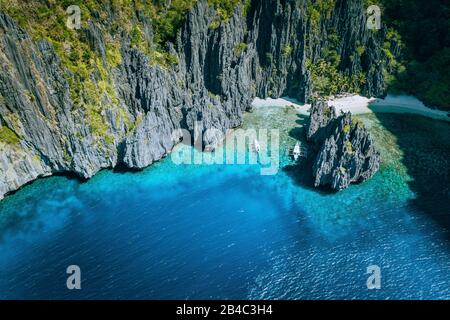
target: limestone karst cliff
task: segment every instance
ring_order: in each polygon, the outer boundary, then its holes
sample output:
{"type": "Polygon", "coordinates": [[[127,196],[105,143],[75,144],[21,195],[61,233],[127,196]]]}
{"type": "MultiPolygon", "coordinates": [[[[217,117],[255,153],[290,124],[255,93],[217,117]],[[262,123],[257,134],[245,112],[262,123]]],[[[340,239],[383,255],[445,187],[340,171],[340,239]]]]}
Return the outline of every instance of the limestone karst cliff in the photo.
{"type": "Polygon", "coordinates": [[[328,105],[323,100],[312,104],[307,131],[307,138],[314,146],[316,153],[312,170],[315,187],[328,186],[332,189],[337,190],[342,190],[348,187],[352,183],[364,182],[373,176],[378,170],[380,166],[380,154],[375,148],[373,139],[362,123],[353,120],[350,113],[344,113],[337,116],[334,107],[328,105]]]}
{"type": "MultiPolygon", "coordinates": [[[[266,0],[238,3],[230,17],[223,18],[207,0],[198,0],[188,11],[173,41],[165,46],[166,63],[158,63],[154,45],[155,31],[151,19],[144,10],[129,2],[128,28],[120,22],[122,8],[105,1],[88,15],[80,30],[67,30],[67,38],[58,39],[31,34],[30,23],[16,17],[21,14],[1,7],[0,23],[0,197],[39,177],[61,172],[72,172],[87,179],[102,169],[123,165],[132,168],[143,168],[160,159],[172,149],[178,140],[171,135],[175,129],[184,128],[193,131],[195,122],[202,121],[204,128],[230,129],[239,126],[254,97],[277,97],[288,95],[305,102],[316,92],[329,87],[336,91],[359,92],[368,96],[385,95],[385,54],[381,46],[385,41],[386,28],[376,31],[366,29],[366,14],[363,2],[358,0],[311,1],[307,0],[266,0]],[[82,46],[81,56],[77,54],[75,45],[82,46]],[[82,61],[88,61],[90,68],[84,68],[82,61]],[[331,81],[339,76],[338,84],[331,81]]],[[[215,137],[206,137],[205,145],[213,142],[215,137]]],[[[56,7],[53,1],[47,1],[49,9],[56,7]]]]}

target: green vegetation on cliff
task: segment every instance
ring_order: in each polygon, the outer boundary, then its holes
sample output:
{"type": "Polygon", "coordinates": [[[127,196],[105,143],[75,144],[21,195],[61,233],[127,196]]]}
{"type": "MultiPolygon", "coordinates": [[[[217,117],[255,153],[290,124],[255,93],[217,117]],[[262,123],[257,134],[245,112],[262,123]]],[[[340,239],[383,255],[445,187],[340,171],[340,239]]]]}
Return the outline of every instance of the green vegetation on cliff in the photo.
{"type": "MultiPolygon", "coordinates": [[[[113,142],[108,133],[108,126],[101,113],[106,107],[119,109],[118,102],[115,93],[113,79],[110,70],[121,62],[120,43],[109,37],[105,37],[106,52],[104,61],[99,53],[93,50],[89,45],[84,31],[78,30],[72,30],[66,26],[67,18],[66,8],[72,5],[78,5],[81,10],[81,22],[83,28],[87,28],[89,21],[94,14],[99,14],[101,18],[106,18],[106,14],[102,7],[101,2],[92,0],[86,1],[79,0],[43,1],[34,0],[28,1],[16,1],[0,0],[0,9],[9,15],[21,25],[31,36],[35,40],[45,39],[52,44],[63,65],[67,68],[67,73],[64,75],[70,86],[70,91],[73,103],[75,109],[82,108],[92,133],[95,137],[102,138],[109,144],[113,142]]],[[[128,0],[111,0],[110,7],[120,13],[119,20],[128,21],[130,12],[119,8],[132,2],[128,0]]]]}
{"type": "MultiPolygon", "coordinates": [[[[123,122],[129,131],[134,129],[135,125],[117,99],[112,69],[118,66],[122,61],[121,48],[127,45],[127,36],[130,46],[138,49],[149,57],[150,62],[166,67],[178,64],[178,57],[166,50],[168,42],[175,42],[176,35],[188,13],[198,0],[174,0],[170,1],[160,0],[112,0],[108,1],[98,0],[52,0],[44,1],[38,0],[20,1],[0,0],[0,10],[8,14],[24,29],[29,33],[33,40],[46,40],[52,44],[63,65],[68,69],[64,76],[69,83],[74,109],[81,109],[94,137],[110,145],[114,143],[113,137],[109,132],[109,125],[105,118],[105,111],[109,109],[115,113],[116,126],[123,122]],[[89,28],[89,20],[96,20],[100,26],[99,31],[104,39],[105,55],[103,56],[89,45],[85,30],[89,28]],[[69,15],[65,10],[74,4],[81,9],[81,26],[83,30],[74,30],[67,27],[66,23],[69,15]],[[145,23],[151,24],[152,32],[147,31],[145,23]]],[[[222,1],[208,0],[208,3],[216,9],[222,22],[230,17],[240,1],[236,0],[222,1]]],[[[12,144],[19,142],[17,136],[5,126],[1,128],[0,140],[12,144]]]]}
{"type": "Polygon", "coordinates": [[[317,30],[319,28],[320,20],[323,18],[328,18],[334,9],[336,4],[336,0],[316,0],[308,2],[307,11],[309,22],[313,30],[317,30]]]}
{"type": "Polygon", "coordinates": [[[15,145],[19,143],[20,141],[19,137],[17,136],[15,132],[10,129],[6,126],[5,127],[4,125],[0,127],[0,143],[4,143],[12,145],[15,145]]]}
{"type": "Polygon", "coordinates": [[[230,18],[233,14],[236,7],[240,2],[246,2],[248,3],[250,1],[236,0],[208,0],[208,3],[213,6],[217,11],[218,14],[223,21],[225,21],[230,18]]]}
{"type": "Polygon", "coordinates": [[[147,9],[149,16],[152,20],[155,33],[155,43],[163,48],[168,41],[174,41],[177,32],[181,26],[187,14],[197,0],[175,0],[170,2],[163,0],[154,0],[151,5],[147,9]]]}
{"type": "MultiPolygon", "coordinates": [[[[68,77],[75,105],[94,105],[94,96],[99,97],[115,92],[109,71],[121,63],[121,47],[125,45],[123,37],[129,37],[129,46],[137,48],[147,55],[151,62],[166,67],[178,64],[178,57],[167,51],[167,43],[175,43],[176,34],[185,20],[188,13],[198,0],[111,0],[107,1],[97,0],[14,0],[0,0],[0,10],[5,12],[18,22],[35,40],[46,39],[53,45],[59,57],[70,73],[68,77]],[[69,29],[66,25],[68,15],[66,9],[72,5],[80,6],[82,27],[87,29],[89,20],[93,19],[100,22],[106,49],[104,60],[90,47],[83,31],[69,29]],[[148,34],[145,21],[149,21],[153,31],[148,34]]],[[[450,26],[450,6],[446,0],[431,0],[427,2],[419,0],[381,0],[379,4],[382,8],[382,20],[389,28],[383,45],[385,77],[391,90],[415,95],[426,103],[450,110],[450,26]]],[[[307,64],[316,90],[322,94],[334,94],[346,91],[357,92],[365,80],[363,74],[349,76],[340,70],[341,58],[336,45],[341,41],[333,30],[327,30],[328,44],[322,50],[320,60],[307,64]]],[[[319,34],[322,20],[329,18],[337,3],[337,0],[309,0],[306,5],[306,13],[312,32],[319,34]]],[[[217,12],[217,19],[210,26],[213,30],[230,18],[238,5],[242,3],[244,10],[248,10],[252,0],[206,0],[217,12]]],[[[361,58],[366,50],[364,46],[358,44],[351,59],[361,58]]],[[[238,44],[234,47],[236,55],[240,55],[245,49],[245,44],[238,44]]],[[[287,58],[294,49],[286,46],[283,50],[283,56],[287,58]]],[[[365,7],[375,2],[366,0],[365,7]]],[[[116,100],[111,95],[110,100],[116,100]]]]}
{"type": "MultiPolygon", "coordinates": [[[[320,54],[320,58],[316,57],[314,62],[310,59],[306,59],[306,67],[309,72],[311,78],[314,95],[323,96],[330,96],[343,93],[360,93],[366,82],[365,74],[361,72],[355,72],[352,74],[347,70],[343,70],[341,63],[341,53],[342,39],[339,37],[338,32],[335,28],[327,28],[326,32],[322,30],[321,21],[324,19],[329,19],[337,4],[336,0],[318,0],[320,1],[309,0],[307,6],[307,16],[311,31],[306,38],[306,50],[310,50],[309,55],[314,56],[314,45],[323,41],[325,44],[321,43],[320,54]]],[[[365,49],[363,46],[359,45],[355,49],[355,54],[349,59],[356,59],[361,57],[365,49]]]]}
{"type": "Polygon", "coordinates": [[[330,62],[321,59],[315,63],[313,63],[309,60],[306,61],[306,68],[309,70],[313,84],[314,92],[320,96],[329,96],[338,94],[351,92],[352,93],[359,93],[361,88],[364,86],[366,80],[364,74],[358,73],[349,76],[338,70],[338,68],[330,62]]]}
{"type": "Polygon", "coordinates": [[[401,36],[404,46],[402,63],[404,67],[400,69],[392,83],[392,89],[397,91],[415,95],[426,103],[450,111],[450,3],[446,0],[382,0],[383,8],[383,21],[398,32],[401,36]]]}
{"type": "MultiPolygon", "coordinates": [[[[178,64],[178,57],[167,51],[167,42],[175,42],[176,35],[187,15],[197,0],[155,0],[151,1],[143,0],[50,0],[46,1],[38,0],[0,0],[0,10],[10,16],[36,40],[45,39],[52,44],[63,65],[67,68],[66,78],[69,84],[74,108],[82,108],[93,135],[103,139],[108,145],[114,142],[108,131],[109,127],[104,118],[106,108],[115,110],[118,121],[122,120],[131,130],[133,125],[127,114],[121,107],[115,93],[114,82],[111,71],[122,62],[121,48],[127,45],[127,37],[131,47],[138,49],[149,57],[150,62],[166,67],[178,64]],[[106,52],[104,57],[89,45],[86,32],[92,19],[100,25],[99,31],[104,39],[106,52]],[[81,9],[81,30],[74,30],[66,26],[69,15],[65,10],[74,4],[81,9]],[[152,31],[148,32],[146,23],[151,25],[152,31]]],[[[227,20],[233,13],[240,0],[230,0],[224,1],[208,0],[209,5],[214,7],[222,21],[227,20]]],[[[4,131],[4,137],[12,137],[4,131]]]]}
{"type": "MultiPolygon", "coordinates": [[[[414,95],[429,105],[438,107],[450,111],[450,3],[446,0],[382,0],[378,1],[366,0],[363,3],[365,9],[374,3],[382,8],[382,23],[387,25],[386,38],[382,46],[383,57],[379,67],[383,69],[384,77],[390,91],[397,93],[405,93],[414,95]]],[[[322,49],[322,58],[318,61],[308,62],[307,67],[311,74],[314,89],[318,94],[327,95],[343,92],[357,92],[358,85],[365,82],[363,73],[350,77],[340,70],[340,56],[333,44],[333,32],[328,35],[328,45],[322,49]]],[[[336,0],[322,0],[316,1],[310,0],[307,5],[307,15],[312,33],[319,34],[322,19],[328,18],[336,4],[336,0]]],[[[361,58],[365,52],[365,46],[358,45],[350,59],[361,58]]]]}
{"type": "MultiPolygon", "coordinates": [[[[198,0],[174,0],[170,1],[162,0],[112,0],[108,1],[96,0],[51,0],[47,1],[35,0],[19,0],[15,1],[5,0],[0,0],[0,10],[5,12],[13,18],[36,39],[46,39],[58,46],[67,43],[75,47],[79,48],[78,52],[64,52],[63,61],[70,64],[70,60],[77,60],[82,56],[79,51],[86,52],[86,39],[80,36],[78,32],[67,28],[66,23],[68,16],[66,9],[73,4],[81,8],[81,19],[82,27],[87,27],[88,21],[98,14],[100,22],[107,22],[102,25],[108,28],[109,34],[115,34],[121,28],[130,35],[132,45],[142,49],[151,55],[156,51],[160,54],[164,54],[168,42],[174,42],[177,33],[185,19],[187,14],[198,0]],[[143,31],[142,19],[140,15],[149,18],[153,28],[154,44],[146,43],[143,31]]],[[[224,21],[230,18],[239,3],[244,3],[244,9],[248,7],[252,0],[208,0],[208,4],[216,9],[218,16],[224,21]]]]}

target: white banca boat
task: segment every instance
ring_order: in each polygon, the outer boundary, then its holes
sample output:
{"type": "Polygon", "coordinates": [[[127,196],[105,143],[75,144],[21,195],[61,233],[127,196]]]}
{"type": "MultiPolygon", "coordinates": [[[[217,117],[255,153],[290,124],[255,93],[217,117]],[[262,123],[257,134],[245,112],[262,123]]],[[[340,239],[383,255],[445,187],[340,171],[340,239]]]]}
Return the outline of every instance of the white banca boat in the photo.
{"type": "Polygon", "coordinates": [[[289,155],[296,161],[297,161],[302,157],[307,158],[308,152],[308,150],[306,146],[302,146],[302,144],[298,142],[297,142],[294,148],[289,150],[289,155]]]}
{"type": "Polygon", "coordinates": [[[259,153],[261,151],[261,147],[258,141],[255,139],[253,144],[252,145],[253,151],[257,153],[259,153]]]}
{"type": "Polygon", "coordinates": [[[294,148],[293,151],[293,156],[295,161],[296,161],[300,158],[301,154],[301,150],[300,145],[301,144],[297,143],[294,148]]]}

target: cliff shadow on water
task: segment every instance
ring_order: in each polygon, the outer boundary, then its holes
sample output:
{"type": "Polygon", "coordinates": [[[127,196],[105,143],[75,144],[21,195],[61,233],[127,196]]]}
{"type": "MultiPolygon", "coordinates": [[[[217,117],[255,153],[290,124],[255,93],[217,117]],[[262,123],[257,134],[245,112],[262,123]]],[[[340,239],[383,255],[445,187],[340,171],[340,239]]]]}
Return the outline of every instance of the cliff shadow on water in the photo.
{"type": "MultiPolygon", "coordinates": [[[[58,172],[46,177],[39,177],[39,179],[31,181],[25,184],[18,189],[10,192],[4,199],[0,200],[0,244],[1,246],[9,235],[25,234],[29,232],[45,232],[45,221],[51,221],[51,214],[62,215],[66,214],[65,208],[67,204],[64,200],[59,203],[52,202],[60,209],[51,213],[51,210],[47,210],[40,206],[40,200],[45,201],[53,201],[45,196],[54,193],[67,194],[68,190],[74,193],[74,188],[89,181],[70,171],[58,172]],[[43,190],[42,186],[45,186],[43,190]]],[[[72,215],[76,216],[75,211],[72,215]]],[[[70,199],[64,199],[70,202],[70,199]]]]}
{"type": "MultiPolygon", "coordinates": [[[[333,194],[337,192],[327,187],[314,188],[314,181],[311,169],[313,166],[316,155],[315,152],[308,152],[308,156],[305,158],[301,158],[298,163],[285,165],[282,170],[291,178],[294,184],[303,188],[317,192],[324,195],[333,194]]],[[[292,128],[289,132],[289,136],[297,141],[300,141],[303,145],[307,145],[306,136],[306,130],[305,130],[309,117],[301,114],[297,114],[298,119],[295,121],[298,126],[292,128]]]]}
{"type": "Polygon", "coordinates": [[[413,211],[432,219],[445,230],[446,237],[450,242],[450,123],[443,121],[434,120],[415,115],[404,115],[375,113],[376,117],[384,128],[395,136],[398,147],[402,153],[401,162],[405,167],[409,176],[408,187],[416,196],[408,201],[408,205],[413,211]]]}

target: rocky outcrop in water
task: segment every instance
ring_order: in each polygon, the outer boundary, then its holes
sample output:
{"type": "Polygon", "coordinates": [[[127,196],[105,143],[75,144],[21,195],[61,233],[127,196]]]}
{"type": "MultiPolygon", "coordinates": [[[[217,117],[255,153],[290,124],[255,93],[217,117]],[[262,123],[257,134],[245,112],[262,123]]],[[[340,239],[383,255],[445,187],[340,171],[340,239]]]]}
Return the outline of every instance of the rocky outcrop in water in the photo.
{"type": "Polygon", "coordinates": [[[373,139],[362,123],[352,120],[351,113],[345,113],[337,116],[334,107],[328,105],[326,102],[320,101],[312,105],[310,113],[310,117],[307,130],[307,138],[313,145],[316,151],[316,154],[313,166],[314,183],[315,187],[324,186],[328,186],[335,190],[342,190],[348,187],[352,183],[358,183],[366,181],[370,178],[378,171],[380,164],[380,154],[375,148],[373,139]]]}
{"type": "MultiPolygon", "coordinates": [[[[119,39],[121,62],[111,70],[111,75],[104,93],[94,95],[99,107],[92,109],[83,101],[73,101],[73,73],[64,66],[54,47],[49,41],[32,39],[13,19],[0,11],[0,199],[6,194],[37,178],[60,172],[72,172],[84,178],[89,178],[102,169],[124,165],[130,168],[143,168],[160,159],[170,151],[179,140],[171,135],[174,130],[182,128],[193,132],[197,122],[201,122],[204,130],[214,128],[224,131],[241,125],[243,113],[248,110],[254,97],[277,97],[288,95],[306,101],[314,90],[307,64],[321,59],[330,47],[340,57],[339,68],[345,74],[365,73],[366,81],[360,88],[365,95],[379,96],[385,93],[384,72],[379,63],[383,58],[382,44],[385,36],[385,29],[373,33],[365,28],[366,17],[363,5],[359,0],[337,0],[333,9],[317,22],[311,15],[309,1],[279,0],[253,1],[248,11],[240,4],[231,17],[217,26],[218,14],[205,0],[199,0],[190,11],[173,44],[168,44],[168,50],[179,63],[166,67],[151,62],[145,53],[130,45],[130,35],[115,24],[115,34],[108,33],[118,15],[105,5],[103,14],[93,13],[90,22],[81,30],[86,42],[99,58],[106,70],[106,39],[119,39]],[[361,54],[360,46],[366,48],[361,54]]],[[[366,149],[362,144],[368,143],[363,131],[357,126],[350,135],[361,151],[356,158],[347,152],[345,157],[338,157],[348,172],[327,173],[336,166],[328,161],[336,141],[331,140],[320,155],[323,159],[316,175],[320,184],[331,183],[338,189],[366,176],[374,165],[360,163],[366,149]]],[[[98,86],[105,85],[100,68],[81,83],[82,90],[89,90],[88,82],[98,86]]],[[[153,34],[151,21],[144,15],[136,14],[143,27],[146,41],[152,46],[153,34]]],[[[205,146],[216,143],[217,137],[203,137],[205,146]]]]}

